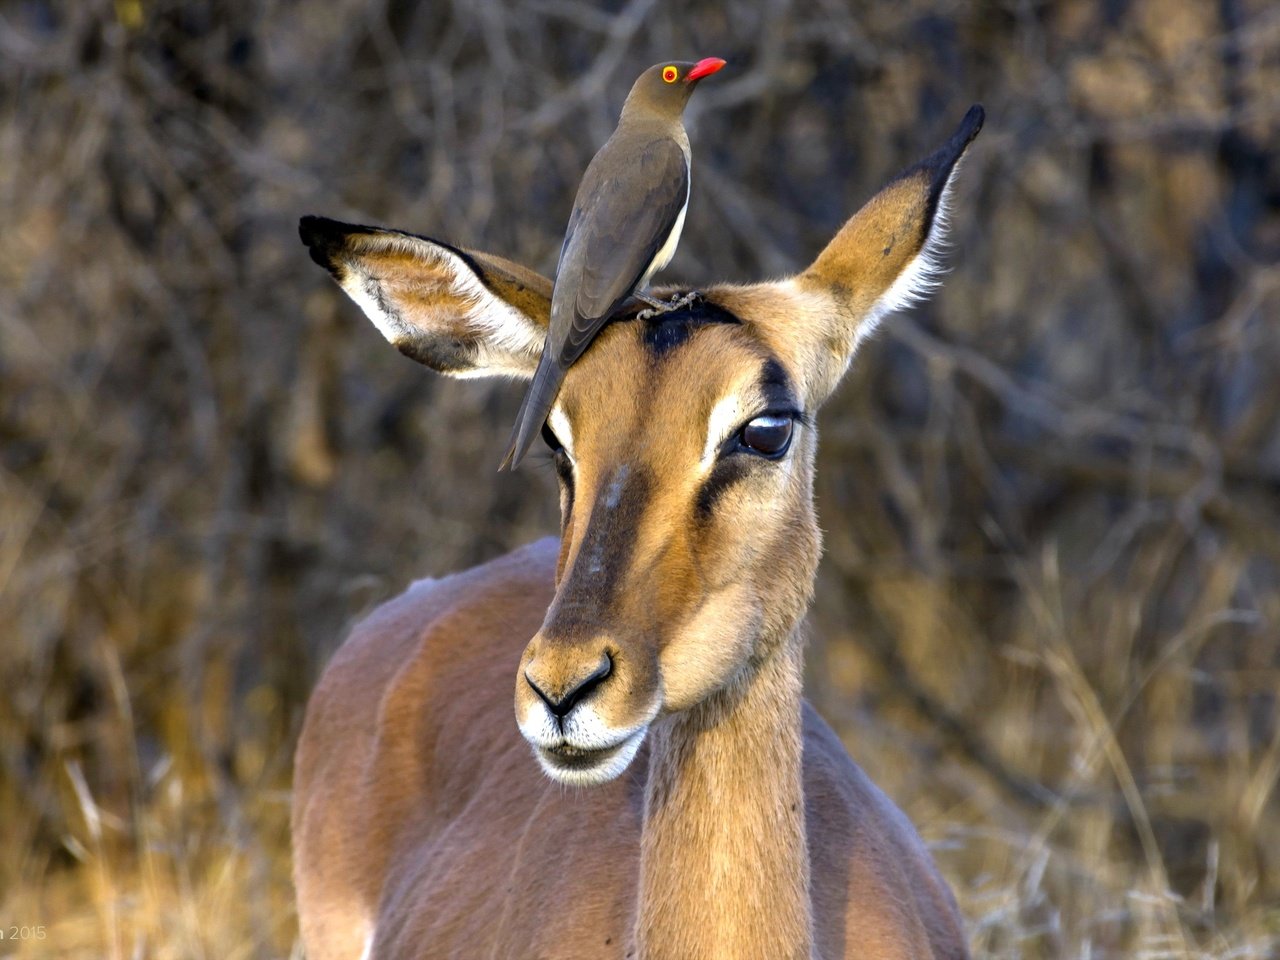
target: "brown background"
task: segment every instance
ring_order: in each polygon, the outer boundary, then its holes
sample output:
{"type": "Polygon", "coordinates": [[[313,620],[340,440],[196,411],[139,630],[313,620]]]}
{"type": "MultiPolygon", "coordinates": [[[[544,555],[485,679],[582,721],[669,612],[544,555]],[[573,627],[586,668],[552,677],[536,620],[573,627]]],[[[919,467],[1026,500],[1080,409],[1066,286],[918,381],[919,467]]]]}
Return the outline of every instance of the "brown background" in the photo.
{"type": "Polygon", "coordinates": [[[294,230],[308,211],[428,233],[551,269],[577,181],[638,70],[661,58],[724,55],[731,66],[702,88],[690,113],[696,177],[683,244],[665,279],[694,283],[781,275],[802,265],[881,182],[940,143],[974,100],[989,114],[959,181],[948,283],[931,304],[891,319],[823,413],[817,501],[827,538],[810,660],[811,694],[860,760],[918,822],[958,893],[977,954],[1005,957],[1266,956],[1280,939],[1280,266],[1280,9],[1266,0],[1074,0],[656,3],[341,0],[325,2],[26,1],[0,5],[0,925],[46,925],[44,941],[0,942],[0,956],[285,957],[295,941],[286,832],[290,753],[307,690],[348,624],[413,578],[477,562],[556,528],[551,471],[494,472],[520,393],[513,384],[443,382],[396,354],[306,256],[294,230]]]}

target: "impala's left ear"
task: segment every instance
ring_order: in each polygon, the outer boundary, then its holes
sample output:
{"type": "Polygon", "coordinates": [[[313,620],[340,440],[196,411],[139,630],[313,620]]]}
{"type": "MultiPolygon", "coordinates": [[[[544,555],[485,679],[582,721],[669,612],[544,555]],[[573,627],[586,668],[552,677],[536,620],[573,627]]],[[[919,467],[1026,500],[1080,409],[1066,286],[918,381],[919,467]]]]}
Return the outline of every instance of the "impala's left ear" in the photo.
{"type": "Polygon", "coordinates": [[[495,255],[458,248],[433,239],[391,229],[350,224],[309,215],[300,221],[299,232],[314,261],[325,267],[392,345],[404,354],[445,375],[460,377],[508,376],[526,379],[531,377],[539,361],[549,317],[552,282],[534,271],[495,255]]]}
{"type": "Polygon", "coordinates": [[[826,393],[833,389],[861,343],[887,314],[919,300],[936,289],[940,281],[941,263],[940,252],[945,240],[949,197],[960,161],[983,125],[984,110],[978,104],[970,108],[955,133],[939,150],[895,178],[846,223],[808,269],[793,279],[797,291],[816,308],[803,311],[819,340],[823,369],[815,380],[826,393]]]}

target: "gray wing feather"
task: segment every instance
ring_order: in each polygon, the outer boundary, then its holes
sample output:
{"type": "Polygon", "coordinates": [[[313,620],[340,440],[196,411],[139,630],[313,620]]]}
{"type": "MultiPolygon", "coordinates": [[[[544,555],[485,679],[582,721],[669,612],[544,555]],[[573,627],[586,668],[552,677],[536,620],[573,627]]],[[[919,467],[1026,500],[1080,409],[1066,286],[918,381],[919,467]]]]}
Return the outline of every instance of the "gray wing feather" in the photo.
{"type": "Polygon", "coordinates": [[[664,138],[647,141],[639,148],[620,142],[615,150],[635,151],[629,156],[619,156],[616,163],[598,162],[608,154],[602,149],[585,174],[569,224],[553,296],[553,318],[569,313],[570,303],[557,304],[555,294],[572,297],[571,322],[566,325],[558,359],[566,366],[574,362],[615,311],[632,293],[670,234],[688,198],[689,171],[685,152],[673,138],[664,138]],[[615,174],[605,178],[600,171],[610,166],[615,174]]]}

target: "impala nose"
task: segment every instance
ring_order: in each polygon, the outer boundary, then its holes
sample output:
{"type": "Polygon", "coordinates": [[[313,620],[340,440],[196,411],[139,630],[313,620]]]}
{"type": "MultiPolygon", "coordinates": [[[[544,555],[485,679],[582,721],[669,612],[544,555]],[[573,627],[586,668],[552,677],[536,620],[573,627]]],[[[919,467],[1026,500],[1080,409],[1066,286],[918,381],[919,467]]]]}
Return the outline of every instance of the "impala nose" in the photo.
{"type": "Polygon", "coordinates": [[[607,652],[602,655],[600,663],[587,675],[557,687],[546,677],[539,678],[537,672],[538,665],[536,660],[527,667],[524,674],[527,683],[557,719],[562,719],[570,713],[575,706],[595,689],[611,674],[613,667],[612,659],[607,652]]]}

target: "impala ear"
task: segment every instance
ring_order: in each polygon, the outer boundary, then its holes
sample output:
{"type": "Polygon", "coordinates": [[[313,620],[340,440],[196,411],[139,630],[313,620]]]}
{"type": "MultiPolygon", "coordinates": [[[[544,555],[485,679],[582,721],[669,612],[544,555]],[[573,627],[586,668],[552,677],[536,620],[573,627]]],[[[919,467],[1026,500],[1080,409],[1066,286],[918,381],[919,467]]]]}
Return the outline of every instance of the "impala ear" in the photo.
{"type": "Polygon", "coordinates": [[[826,378],[828,389],[833,388],[861,343],[889,313],[922,299],[939,286],[950,194],[962,157],[983,126],[984,110],[977,104],[970,108],[954,134],[940,149],[890,182],[846,223],[808,269],[794,279],[799,290],[809,297],[827,301],[823,308],[814,312],[823,328],[817,332],[834,362],[826,378]]]}
{"type": "Polygon", "coordinates": [[[493,255],[464,250],[427,238],[389,229],[354,225],[309,215],[300,221],[299,232],[314,261],[325,268],[397,350],[441,373],[458,377],[507,376],[529,379],[538,365],[548,322],[552,281],[519,265],[493,255]]]}

